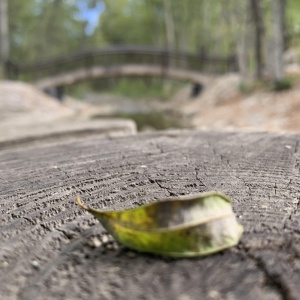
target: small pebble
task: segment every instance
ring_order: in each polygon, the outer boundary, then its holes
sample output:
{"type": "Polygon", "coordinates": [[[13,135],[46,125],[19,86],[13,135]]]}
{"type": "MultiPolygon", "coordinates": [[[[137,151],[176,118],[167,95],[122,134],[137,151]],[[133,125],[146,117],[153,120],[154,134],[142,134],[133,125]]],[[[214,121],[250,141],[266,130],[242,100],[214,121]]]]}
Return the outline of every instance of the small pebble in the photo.
{"type": "Polygon", "coordinates": [[[119,245],[116,243],[111,244],[113,245],[113,250],[118,250],[119,249],[119,245]]]}
{"type": "Polygon", "coordinates": [[[97,238],[95,236],[94,240],[93,238],[94,246],[97,248],[101,246],[102,245],[101,241],[97,238]]]}
{"type": "Polygon", "coordinates": [[[190,296],[188,295],[183,294],[179,296],[178,299],[179,300],[191,300],[190,296]]]}
{"type": "Polygon", "coordinates": [[[109,250],[113,250],[113,245],[111,244],[107,244],[106,248],[109,250]]]}
{"type": "Polygon", "coordinates": [[[214,290],[213,290],[208,293],[208,297],[211,299],[221,299],[221,297],[219,296],[221,296],[219,292],[214,290]]]}
{"type": "Polygon", "coordinates": [[[38,269],[39,265],[39,263],[35,260],[34,259],[31,263],[34,268],[37,269],[38,269]]]}
{"type": "Polygon", "coordinates": [[[93,248],[97,248],[101,246],[102,244],[102,243],[97,237],[93,237],[89,240],[88,240],[87,244],[91,247],[93,248]]]}
{"type": "Polygon", "coordinates": [[[109,241],[109,237],[107,235],[103,235],[102,238],[102,243],[104,243],[104,244],[108,242],[109,241]]]}
{"type": "Polygon", "coordinates": [[[6,261],[5,260],[2,264],[4,268],[8,267],[9,265],[10,264],[6,261]]]}

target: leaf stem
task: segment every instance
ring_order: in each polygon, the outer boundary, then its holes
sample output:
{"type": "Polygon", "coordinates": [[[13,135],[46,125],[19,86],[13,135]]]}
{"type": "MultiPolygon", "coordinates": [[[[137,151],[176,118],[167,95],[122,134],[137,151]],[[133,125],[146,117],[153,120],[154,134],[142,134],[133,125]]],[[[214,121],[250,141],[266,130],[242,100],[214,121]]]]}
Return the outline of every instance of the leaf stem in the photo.
{"type": "Polygon", "coordinates": [[[77,195],[76,200],[76,204],[77,204],[82,208],[87,211],[91,211],[91,208],[90,208],[82,203],[82,202],[79,195],[77,195]]]}

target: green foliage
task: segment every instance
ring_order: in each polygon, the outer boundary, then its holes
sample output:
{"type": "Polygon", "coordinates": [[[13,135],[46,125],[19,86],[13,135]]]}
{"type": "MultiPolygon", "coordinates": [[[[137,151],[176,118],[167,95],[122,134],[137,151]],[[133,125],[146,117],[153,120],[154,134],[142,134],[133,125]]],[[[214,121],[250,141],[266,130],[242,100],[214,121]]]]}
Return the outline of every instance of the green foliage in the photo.
{"type": "Polygon", "coordinates": [[[170,199],[161,200],[156,202],[133,209],[121,211],[102,211],[85,206],[78,196],[77,203],[82,209],[87,211],[100,221],[104,228],[120,243],[130,248],[138,251],[152,253],[165,256],[178,257],[188,257],[208,255],[236,245],[238,243],[243,231],[243,227],[238,223],[232,209],[231,200],[221,193],[213,192],[200,194],[170,199]]]}
{"type": "MultiPolygon", "coordinates": [[[[104,4],[105,8],[100,17],[98,25],[92,35],[85,34],[86,23],[79,16],[78,0],[9,0],[9,15],[11,39],[11,59],[20,63],[28,63],[55,56],[60,56],[92,48],[100,48],[106,45],[134,44],[167,47],[167,20],[166,12],[174,25],[171,29],[175,40],[172,50],[182,50],[210,56],[224,56],[237,54],[242,47],[244,52],[241,56],[246,71],[245,76],[250,75],[257,64],[255,60],[253,40],[254,32],[254,24],[249,11],[249,1],[231,0],[216,0],[210,1],[188,0],[171,0],[168,7],[165,0],[87,0],[88,7],[96,7],[100,3],[104,4]]],[[[137,81],[122,80],[114,85],[114,91],[134,98],[142,96],[159,97],[168,97],[169,90],[165,89],[165,85],[154,84],[152,89],[146,89],[143,80],[137,81]]],[[[300,0],[288,0],[286,14],[286,41],[291,45],[300,49],[300,0]]],[[[264,40],[261,46],[267,54],[271,46],[271,38],[273,34],[271,0],[260,0],[264,29],[264,40]]],[[[275,89],[287,88],[289,84],[284,81],[274,84],[275,89]]],[[[265,60],[262,65],[267,65],[265,60]]]]}
{"type": "Polygon", "coordinates": [[[271,90],[278,92],[285,91],[291,89],[293,85],[293,80],[289,78],[283,78],[282,80],[278,81],[272,82],[270,86],[271,90]]]}
{"type": "Polygon", "coordinates": [[[164,84],[161,80],[157,79],[145,78],[146,79],[138,78],[132,79],[124,78],[119,80],[111,92],[128,97],[133,99],[143,97],[148,98],[162,98],[164,95],[163,88],[163,84],[164,84]]]}
{"type": "Polygon", "coordinates": [[[289,0],[288,2],[286,14],[287,28],[292,45],[298,47],[300,51],[300,42],[299,38],[300,34],[300,1],[298,0],[289,0]]]}
{"type": "Polygon", "coordinates": [[[154,111],[144,112],[120,113],[110,114],[109,116],[105,115],[97,115],[93,116],[93,119],[104,118],[119,118],[130,119],[136,122],[138,131],[141,131],[147,129],[163,130],[173,128],[181,128],[185,127],[177,116],[172,114],[153,110],[154,111]]]}
{"type": "MultiPolygon", "coordinates": [[[[175,37],[176,49],[199,53],[204,52],[217,55],[232,53],[232,47],[235,38],[232,34],[233,28],[233,24],[229,22],[226,16],[223,17],[223,12],[229,5],[224,5],[223,1],[217,0],[213,2],[209,1],[185,0],[171,0],[171,14],[174,20],[175,26],[174,31],[175,37]]],[[[104,0],[105,6],[105,10],[101,17],[97,32],[101,32],[106,42],[113,45],[129,44],[159,45],[164,47],[167,45],[166,40],[164,13],[164,0],[142,0],[138,1],[122,0],[104,0]]],[[[236,5],[235,1],[230,1],[231,5],[236,5]]]]}
{"type": "Polygon", "coordinates": [[[180,81],[169,80],[158,78],[153,78],[149,77],[143,78],[138,78],[125,78],[117,79],[119,78],[111,79],[112,78],[90,81],[92,82],[85,82],[78,84],[66,87],[65,91],[72,96],[76,98],[83,98],[86,93],[94,91],[101,93],[108,93],[123,96],[134,100],[143,98],[144,99],[157,99],[162,101],[166,101],[179,89],[184,86],[185,83],[180,81]]]}
{"type": "Polygon", "coordinates": [[[95,45],[97,40],[97,46],[104,42],[100,35],[90,37],[85,34],[85,30],[86,23],[78,18],[79,9],[75,1],[47,0],[40,1],[36,0],[28,0],[24,1],[14,0],[9,0],[9,24],[11,36],[11,59],[20,63],[25,63],[34,62],[46,58],[73,53],[85,48],[90,48],[95,45]]]}
{"type": "Polygon", "coordinates": [[[125,113],[121,113],[113,115],[113,117],[124,118],[134,120],[137,126],[138,131],[148,128],[159,130],[163,130],[171,128],[180,128],[184,127],[182,125],[175,116],[171,116],[162,112],[156,111],[152,111],[151,112],[147,112],[125,113]]]}
{"type": "Polygon", "coordinates": [[[92,86],[91,88],[91,83],[87,82],[82,82],[82,83],[74,85],[71,85],[64,87],[64,92],[74,98],[80,100],[80,99],[84,99],[87,94],[93,90],[92,86]]]}
{"type": "Polygon", "coordinates": [[[266,89],[266,86],[270,83],[267,83],[263,81],[251,81],[246,83],[244,82],[240,83],[239,88],[240,92],[244,94],[249,94],[255,91],[259,90],[266,89]]]}
{"type": "MultiPolygon", "coordinates": [[[[21,1],[17,0],[9,0],[9,14],[11,38],[11,58],[17,61],[21,59],[25,62],[30,62],[45,57],[49,57],[78,51],[83,48],[99,47],[105,44],[137,44],[166,46],[163,0],[142,0],[138,1],[122,0],[103,0],[105,9],[101,16],[99,24],[92,36],[87,36],[84,31],[86,23],[78,18],[79,9],[75,1],[47,0],[40,1],[36,0],[21,1]]],[[[220,1],[216,2],[213,6],[204,4],[200,1],[190,0],[184,1],[172,0],[172,14],[175,21],[175,31],[177,48],[189,51],[199,51],[208,43],[206,31],[211,30],[210,26],[220,26],[203,22],[204,15],[210,18],[209,14],[213,13],[213,21],[218,19],[217,9],[212,9],[216,4],[220,9],[220,1]]],[[[89,0],[88,5],[95,6],[100,0],[89,0]]]]}
{"type": "Polygon", "coordinates": [[[240,83],[239,87],[239,91],[243,94],[248,94],[252,92],[254,90],[252,85],[242,82],[243,83],[240,83]]]}
{"type": "MultiPolygon", "coordinates": [[[[165,8],[163,0],[141,0],[137,1],[127,0],[92,0],[86,1],[90,7],[96,7],[97,3],[105,3],[105,9],[100,18],[99,23],[93,35],[87,36],[84,31],[86,23],[78,17],[79,9],[76,1],[48,0],[28,0],[24,1],[16,0],[9,0],[9,13],[12,53],[11,58],[28,62],[33,61],[39,58],[65,54],[69,52],[75,52],[84,48],[99,47],[105,44],[137,44],[166,46],[165,20],[164,12],[165,8]]],[[[242,34],[242,25],[245,8],[243,1],[235,0],[224,1],[220,0],[209,1],[187,0],[172,0],[170,12],[175,24],[174,28],[176,49],[200,53],[201,52],[218,55],[235,54],[237,38],[242,34]],[[241,25],[237,27],[237,23],[241,25]]],[[[287,5],[287,28],[289,32],[288,36],[297,37],[300,33],[300,2],[296,0],[288,0],[287,5]]],[[[270,1],[261,1],[266,20],[270,19],[270,1]]],[[[297,44],[299,39],[293,38],[293,42],[297,44]]],[[[265,22],[267,31],[269,26],[269,22],[265,22]]]]}
{"type": "Polygon", "coordinates": [[[279,81],[274,81],[266,80],[256,81],[248,83],[241,83],[239,87],[241,93],[245,94],[249,94],[255,91],[260,90],[269,90],[277,92],[285,91],[290,89],[292,88],[294,83],[294,79],[293,78],[285,77],[285,78],[279,81]]]}
{"type": "Polygon", "coordinates": [[[101,17],[98,29],[96,32],[101,32],[108,44],[118,45],[125,44],[143,44],[147,45],[152,44],[157,44],[157,40],[163,31],[161,21],[156,18],[155,11],[149,9],[147,1],[113,0],[115,1],[104,0],[105,6],[106,8],[101,17]]]}
{"type": "Polygon", "coordinates": [[[174,81],[170,81],[162,79],[152,78],[124,78],[116,82],[115,88],[110,89],[110,92],[115,94],[122,95],[126,97],[134,99],[145,98],[159,99],[164,100],[169,99],[174,92],[180,87],[181,87],[183,83],[174,81]],[[166,88],[166,86],[170,86],[172,88],[166,88]]]}

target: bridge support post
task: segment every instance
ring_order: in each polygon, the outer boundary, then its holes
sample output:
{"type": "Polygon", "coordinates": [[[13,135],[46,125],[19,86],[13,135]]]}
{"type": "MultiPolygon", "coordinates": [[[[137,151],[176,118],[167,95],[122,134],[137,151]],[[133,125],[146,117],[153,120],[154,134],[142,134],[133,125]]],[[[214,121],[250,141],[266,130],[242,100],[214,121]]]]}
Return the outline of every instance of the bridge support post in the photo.
{"type": "Polygon", "coordinates": [[[194,83],[192,89],[191,94],[191,98],[194,98],[200,95],[202,92],[204,88],[204,85],[203,84],[199,82],[200,83],[194,83]]]}
{"type": "Polygon", "coordinates": [[[56,86],[58,87],[45,88],[43,91],[50,96],[56,99],[60,102],[62,102],[64,97],[64,90],[63,86],[56,86]]]}

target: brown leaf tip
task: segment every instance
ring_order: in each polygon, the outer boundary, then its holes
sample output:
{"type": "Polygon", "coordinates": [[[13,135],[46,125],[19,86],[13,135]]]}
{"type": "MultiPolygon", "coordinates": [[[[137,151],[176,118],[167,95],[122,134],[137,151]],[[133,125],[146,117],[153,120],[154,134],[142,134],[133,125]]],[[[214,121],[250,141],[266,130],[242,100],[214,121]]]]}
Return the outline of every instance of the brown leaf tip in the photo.
{"type": "Polygon", "coordinates": [[[89,211],[90,210],[89,207],[83,204],[79,196],[80,195],[77,195],[76,200],[76,204],[78,205],[83,209],[89,211]]]}

